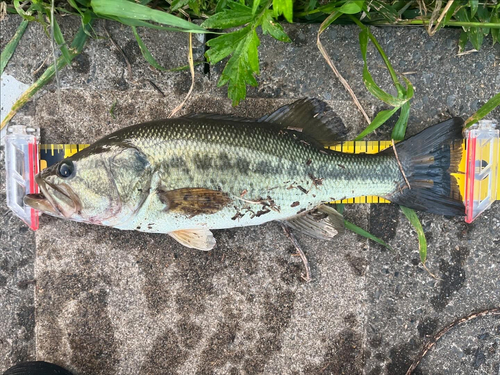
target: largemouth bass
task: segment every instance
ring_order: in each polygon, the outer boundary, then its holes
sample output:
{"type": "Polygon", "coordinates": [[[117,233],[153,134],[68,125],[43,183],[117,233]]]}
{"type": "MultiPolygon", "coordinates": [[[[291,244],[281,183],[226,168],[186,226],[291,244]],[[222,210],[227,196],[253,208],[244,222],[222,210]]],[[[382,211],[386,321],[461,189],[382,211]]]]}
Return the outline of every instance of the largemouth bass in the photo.
{"type": "Polygon", "coordinates": [[[344,125],[325,103],[314,99],[304,99],[283,107],[273,113],[258,120],[244,119],[218,115],[196,115],[145,123],[124,128],[105,137],[78,153],[43,171],[35,178],[42,193],[25,196],[25,204],[51,215],[71,220],[108,226],[120,229],[169,234],[185,246],[205,250],[211,250],[216,243],[210,230],[263,224],[273,220],[285,221],[292,227],[319,238],[331,238],[342,228],[343,218],[325,203],[340,199],[368,195],[377,195],[411,208],[446,215],[464,215],[464,208],[456,182],[450,173],[456,172],[461,155],[461,147],[454,147],[455,140],[461,143],[463,120],[455,118],[429,128],[392,148],[375,155],[351,155],[330,151],[324,147],[339,141],[346,134],[344,125]]]}

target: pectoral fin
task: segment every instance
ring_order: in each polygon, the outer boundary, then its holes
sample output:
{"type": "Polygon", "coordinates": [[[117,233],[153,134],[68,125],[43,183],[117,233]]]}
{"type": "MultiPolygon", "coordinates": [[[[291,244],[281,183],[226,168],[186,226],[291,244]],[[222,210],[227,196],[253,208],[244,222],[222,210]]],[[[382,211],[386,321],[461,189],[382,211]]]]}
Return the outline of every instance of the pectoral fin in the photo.
{"type": "Polygon", "coordinates": [[[285,223],[293,229],[301,232],[315,238],[322,239],[330,239],[344,231],[343,216],[334,209],[324,205],[322,205],[317,208],[306,213],[288,219],[285,223]]]}
{"type": "Polygon", "coordinates": [[[223,208],[231,202],[231,200],[228,195],[220,191],[201,188],[184,188],[173,190],[165,190],[160,188],[158,190],[158,194],[162,203],[166,204],[166,210],[182,213],[192,217],[201,214],[214,214],[223,208]]]}
{"type": "Polygon", "coordinates": [[[207,229],[192,229],[190,230],[180,230],[168,233],[172,237],[180,243],[185,246],[189,248],[194,248],[200,250],[207,251],[211,250],[215,246],[216,242],[211,231],[207,229]]]}

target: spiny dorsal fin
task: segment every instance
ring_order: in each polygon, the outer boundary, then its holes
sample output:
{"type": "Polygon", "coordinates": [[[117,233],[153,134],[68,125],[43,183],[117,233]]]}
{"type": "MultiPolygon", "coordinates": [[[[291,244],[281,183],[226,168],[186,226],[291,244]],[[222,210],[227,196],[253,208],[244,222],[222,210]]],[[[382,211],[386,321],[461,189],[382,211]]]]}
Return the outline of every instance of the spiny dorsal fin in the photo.
{"type": "Polygon", "coordinates": [[[283,106],[274,112],[259,119],[258,122],[263,122],[277,124],[283,129],[293,130],[299,132],[321,144],[323,146],[330,146],[344,140],[347,134],[347,130],[340,117],[324,102],[318,99],[301,99],[291,104],[283,106]]]}
{"type": "Polygon", "coordinates": [[[180,230],[168,233],[169,235],[183,245],[189,248],[193,248],[204,251],[209,251],[215,246],[216,242],[211,231],[207,229],[200,229],[180,230]]]}
{"type": "Polygon", "coordinates": [[[164,190],[160,187],[158,190],[158,194],[160,201],[166,205],[166,210],[182,213],[191,217],[201,214],[214,214],[230,203],[231,199],[224,192],[202,188],[184,188],[172,190],[164,190]]]}
{"type": "Polygon", "coordinates": [[[317,208],[306,213],[295,216],[285,221],[285,223],[293,229],[315,238],[322,239],[330,239],[340,233],[343,233],[344,229],[344,223],[343,216],[331,207],[322,205],[317,208]]]}

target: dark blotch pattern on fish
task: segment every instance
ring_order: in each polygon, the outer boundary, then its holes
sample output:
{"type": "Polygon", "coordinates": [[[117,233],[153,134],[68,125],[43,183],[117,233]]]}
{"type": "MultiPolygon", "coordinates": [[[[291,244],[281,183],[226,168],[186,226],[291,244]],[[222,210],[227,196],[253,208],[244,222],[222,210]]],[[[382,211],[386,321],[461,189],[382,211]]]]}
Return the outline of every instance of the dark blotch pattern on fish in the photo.
{"type": "Polygon", "coordinates": [[[228,170],[232,168],[232,164],[230,159],[227,153],[223,152],[219,154],[219,157],[218,164],[221,170],[228,170]]]}
{"type": "Polygon", "coordinates": [[[250,166],[250,162],[247,160],[243,158],[237,158],[236,163],[236,168],[238,171],[240,173],[244,175],[248,175],[249,170],[250,166]]]}
{"type": "Polygon", "coordinates": [[[194,163],[197,169],[202,170],[204,171],[209,170],[213,167],[213,160],[210,156],[205,154],[205,155],[196,154],[194,157],[194,163]]]}

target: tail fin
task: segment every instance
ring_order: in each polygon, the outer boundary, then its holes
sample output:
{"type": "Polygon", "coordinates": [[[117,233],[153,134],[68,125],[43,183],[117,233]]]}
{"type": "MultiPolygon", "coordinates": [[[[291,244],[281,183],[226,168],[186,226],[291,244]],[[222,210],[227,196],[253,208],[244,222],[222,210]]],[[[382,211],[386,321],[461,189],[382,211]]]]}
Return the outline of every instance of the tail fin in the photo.
{"type": "MultiPolygon", "coordinates": [[[[457,181],[450,173],[457,173],[463,150],[463,137],[462,133],[464,121],[460,118],[453,118],[444,122],[435,125],[396,145],[396,151],[407,181],[402,178],[394,192],[385,198],[395,203],[418,210],[443,215],[465,216],[465,208],[457,181]]],[[[383,152],[395,154],[391,147],[383,152]]]]}

